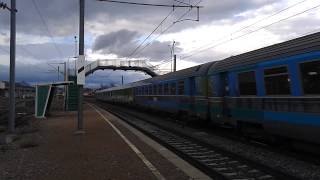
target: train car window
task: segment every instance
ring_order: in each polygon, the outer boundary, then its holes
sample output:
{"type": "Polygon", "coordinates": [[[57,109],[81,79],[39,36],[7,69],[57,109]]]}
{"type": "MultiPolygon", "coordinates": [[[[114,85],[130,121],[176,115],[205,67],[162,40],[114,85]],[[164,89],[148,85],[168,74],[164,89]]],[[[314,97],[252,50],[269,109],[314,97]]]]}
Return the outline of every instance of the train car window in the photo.
{"type": "Polygon", "coordinates": [[[300,64],[301,77],[304,94],[310,94],[308,95],[315,94],[320,94],[320,62],[319,60],[317,61],[307,62],[300,64]]]}
{"type": "Polygon", "coordinates": [[[171,83],[170,88],[170,93],[171,95],[175,95],[176,93],[176,83],[171,83]]]}
{"type": "Polygon", "coordinates": [[[144,95],[148,95],[148,87],[146,86],[144,86],[144,95]]]}
{"type": "Polygon", "coordinates": [[[165,84],[164,85],[164,94],[167,95],[169,94],[169,84],[167,83],[165,84]]]}
{"type": "Polygon", "coordinates": [[[208,86],[208,96],[212,97],[216,97],[220,94],[218,94],[219,92],[219,88],[218,90],[219,85],[219,81],[217,75],[213,76],[212,75],[209,79],[208,86]]]}
{"type": "Polygon", "coordinates": [[[152,93],[152,86],[150,84],[148,87],[148,95],[151,95],[152,93]]]}
{"type": "Polygon", "coordinates": [[[201,77],[195,77],[195,94],[198,95],[202,95],[201,81],[201,77]]]}
{"type": "Polygon", "coordinates": [[[152,88],[153,92],[152,91],[153,95],[156,95],[157,93],[157,86],[155,85],[153,85],[153,90],[152,88]]]}
{"type": "Polygon", "coordinates": [[[290,90],[290,79],[288,74],[287,67],[276,67],[278,68],[265,69],[264,72],[265,86],[267,95],[288,95],[291,93],[290,90]]]}
{"type": "Polygon", "coordinates": [[[158,94],[161,95],[163,94],[163,86],[164,85],[160,84],[158,86],[158,94]]]}
{"type": "Polygon", "coordinates": [[[184,91],[185,87],[183,79],[182,81],[179,81],[178,84],[178,95],[184,95],[185,92],[184,91]]]}
{"type": "Polygon", "coordinates": [[[250,72],[246,72],[240,73],[238,74],[239,90],[240,95],[256,95],[257,93],[256,85],[255,72],[253,71],[248,71],[250,72]]]}

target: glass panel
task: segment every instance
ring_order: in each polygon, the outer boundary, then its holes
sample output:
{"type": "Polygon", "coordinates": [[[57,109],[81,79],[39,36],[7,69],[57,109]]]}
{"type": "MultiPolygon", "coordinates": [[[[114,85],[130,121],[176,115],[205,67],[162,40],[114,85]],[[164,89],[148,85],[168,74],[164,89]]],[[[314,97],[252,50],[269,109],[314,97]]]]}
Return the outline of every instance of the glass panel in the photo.
{"type": "Polygon", "coordinates": [[[196,77],[195,80],[195,94],[199,96],[203,95],[202,88],[203,90],[202,85],[202,81],[201,83],[202,78],[200,77],[196,77]]]}
{"type": "Polygon", "coordinates": [[[146,86],[144,86],[144,95],[147,95],[148,93],[148,87],[146,86]]]}
{"type": "Polygon", "coordinates": [[[152,93],[152,86],[150,84],[148,87],[148,95],[151,95],[152,93]]]}
{"type": "Polygon", "coordinates": [[[170,90],[171,93],[169,94],[174,95],[176,94],[176,83],[171,83],[170,90]]]}
{"type": "Polygon", "coordinates": [[[208,95],[211,97],[217,97],[218,95],[219,90],[218,89],[219,85],[219,81],[217,77],[218,76],[212,76],[209,78],[208,87],[208,92],[209,90],[208,95]]]}
{"type": "Polygon", "coordinates": [[[265,77],[264,76],[265,82],[266,94],[269,95],[289,95],[290,93],[290,80],[289,76],[287,72],[287,68],[285,67],[279,67],[277,68],[267,69],[264,71],[265,77]]]}
{"type": "Polygon", "coordinates": [[[179,81],[178,84],[178,95],[184,95],[184,87],[185,89],[184,85],[184,81],[179,81]]]}
{"type": "Polygon", "coordinates": [[[320,62],[319,60],[317,61],[307,62],[303,63],[300,65],[302,85],[303,86],[304,94],[320,94],[320,62]]]}
{"type": "Polygon", "coordinates": [[[249,71],[251,72],[247,72],[239,73],[238,76],[239,87],[240,95],[256,95],[257,93],[256,85],[255,72],[253,71],[249,71]]]}
{"type": "Polygon", "coordinates": [[[157,86],[155,85],[153,85],[153,95],[156,95],[157,93],[157,86]]]}
{"type": "Polygon", "coordinates": [[[167,95],[169,94],[169,84],[167,82],[164,86],[164,94],[167,95]]]}
{"type": "Polygon", "coordinates": [[[158,94],[161,95],[163,94],[163,86],[164,85],[160,84],[158,86],[158,94]]]}

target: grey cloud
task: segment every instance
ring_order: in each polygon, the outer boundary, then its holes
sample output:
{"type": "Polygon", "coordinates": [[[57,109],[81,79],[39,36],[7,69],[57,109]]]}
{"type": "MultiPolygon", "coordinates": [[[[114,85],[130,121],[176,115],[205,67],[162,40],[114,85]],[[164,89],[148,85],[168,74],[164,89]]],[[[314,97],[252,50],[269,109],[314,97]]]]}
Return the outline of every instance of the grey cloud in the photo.
{"type": "MultiPolygon", "coordinates": [[[[137,32],[125,30],[118,31],[103,35],[97,37],[95,41],[93,46],[93,50],[98,51],[105,53],[110,53],[115,54],[121,57],[127,57],[138,47],[140,42],[136,40],[139,36],[139,33],[137,32]]],[[[156,61],[163,60],[170,57],[170,49],[169,45],[173,42],[166,41],[166,42],[153,41],[149,46],[148,43],[144,43],[134,55],[133,57],[140,58],[151,58],[152,61],[156,61]],[[144,49],[145,45],[147,47],[144,49]]],[[[183,49],[179,48],[180,43],[176,43],[175,52],[179,53],[183,49]]]]}
{"type": "Polygon", "coordinates": [[[119,54],[123,55],[125,52],[128,53],[128,51],[134,42],[138,35],[138,33],[133,31],[123,30],[119,30],[121,31],[114,32],[97,37],[95,41],[93,46],[93,50],[97,51],[98,50],[104,50],[108,52],[108,53],[112,53],[119,54]]]}
{"type": "Polygon", "coordinates": [[[294,19],[293,19],[289,22],[283,22],[281,26],[271,26],[266,29],[268,30],[275,34],[279,35],[282,41],[288,40],[289,39],[296,38],[300,36],[304,35],[307,33],[313,32],[313,33],[320,30],[320,25],[316,23],[313,23],[319,21],[319,18],[315,17],[306,17],[302,16],[302,17],[294,19]]]}
{"type": "MultiPolygon", "coordinates": [[[[148,26],[150,30],[156,26],[168,13],[171,9],[160,8],[156,7],[142,7],[103,2],[99,2],[95,0],[86,0],[86,21],[106,24],[104,28],[113,28],[109,26],[120,20],[125,20],[148,26]],[[104,17],[99,19],[98,17],[104,17]]],[[[34,0],[37,4],[51,32],[55,36],[59,36],[72,35],[77,33],[78,15],[78,0],[55,0],[51,1],[47,0],[34,0]]],[[[200,11],[201,19],[200,23],[204,24],[210,21],[228,18],[237,13],[252,9],[255,9],[264,5],[276,2],[276,0],[251,0],[241,1],[229,0],[219,1],[203,0],[200,5],[205,6],[200,11]]],[[[17,0],[17,7],[18,11],[17,16],[17,21],[18,31],[33,34],[49,36],[46,29],[37,13],[32,0],[17,0]]],[[[0,15],[0,23],[4,25],[0,27],[1,28],[9,29],[9,13],[4,11],[1,17],[0,15]]],[[[138,2],[172,4],[173,0],[142,0],[138,2]]],[[[177,9],[173,15],[171,22],[181,16],[187,9],[177,9]]],[[[175,31],[180,30],[183,28],[190,27],[189,23],[184,24],[186,25],[181,24],[176,28],[174,28],[175,31]]],[[[192,11],[187,18],[195,18],[195,11],[192,11]]],[[[191,3],[194,4],[199,0],[192,0],[191,3]]],[[[10,4],[9,0],[3,1],[10,4]]],[[[140,29],[142,33],[146,29],[140,29]]],[[[86,31],[90,31],[89,27],[86,31]]]]}
{"type": "MultiPolygon", "coordinates": [[[[153,61],[167,60],[171,57],[170,48],[172,47],[168,46],[172,44],[172,42],[166,41],[164,42],[154,41],[150,46],[144,50],[139,54],[137,54],[138,58],[140,56],[148,58],[150,58],[152,62],[153,61]]],[[[183,50],[179,47],[180,43],[178,42],[177,42],[175,48],[175,53],[179,53],[183,50]]]]}
{"type": "MultiPolygon", "coordinates": [[[[33,64],[25,64],[20,62],[16,64],[16,81],[18,82],[23,81],[34,84],[36,83],[43,82],[48,82],[57,81],[57,74],[55,73],[48,73],[49,67],[43,64],[31,65],[33,64]]],[[[0,65],[1,70],[0,73],[0,80],[8,80],[9,78],[9,67],[4,65],[0,65]]]]}

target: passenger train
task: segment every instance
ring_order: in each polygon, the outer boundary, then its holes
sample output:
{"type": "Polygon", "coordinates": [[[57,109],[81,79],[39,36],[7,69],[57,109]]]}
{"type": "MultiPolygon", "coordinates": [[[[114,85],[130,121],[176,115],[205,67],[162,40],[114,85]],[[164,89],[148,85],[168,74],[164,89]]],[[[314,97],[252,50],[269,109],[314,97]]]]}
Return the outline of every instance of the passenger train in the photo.
{"type": "Polygon", "coordinates": [[[278,138],[300,142],[306,142],[320,144],[320,32],[309,35],[228,58],[219,61],[211,62],[193,67],[121,86],[102,90],[96,92],[96,100],[123,103],[134,106],[181,115],[187,115],[196,119],[226,126],[227,125],[236,128],[241,131],[253,131],[266,133],[278,138]]]}

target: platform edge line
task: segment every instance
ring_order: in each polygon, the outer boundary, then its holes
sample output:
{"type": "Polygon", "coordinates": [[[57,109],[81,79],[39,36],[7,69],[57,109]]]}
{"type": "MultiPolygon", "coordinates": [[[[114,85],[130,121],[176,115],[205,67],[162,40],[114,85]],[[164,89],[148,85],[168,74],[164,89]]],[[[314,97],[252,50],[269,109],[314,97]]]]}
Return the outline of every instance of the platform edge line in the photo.
{"type": "Polygon", "coordinates": [[[144,163],[148,168],[154,175],[158,180],[166,180],[162,174],[157,169],[143,154],[133,143],[124,136],[122,132],[101,113],[94,105],[90,104],[87,104],[92,108],[108,123],[113,129],[126,143],[137,155],[144,163]]]}

